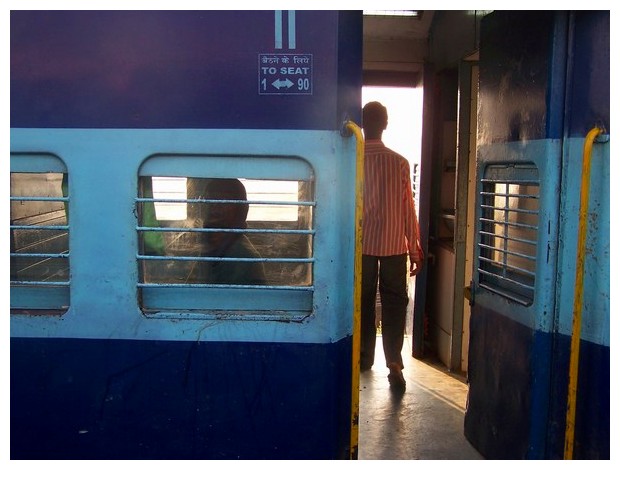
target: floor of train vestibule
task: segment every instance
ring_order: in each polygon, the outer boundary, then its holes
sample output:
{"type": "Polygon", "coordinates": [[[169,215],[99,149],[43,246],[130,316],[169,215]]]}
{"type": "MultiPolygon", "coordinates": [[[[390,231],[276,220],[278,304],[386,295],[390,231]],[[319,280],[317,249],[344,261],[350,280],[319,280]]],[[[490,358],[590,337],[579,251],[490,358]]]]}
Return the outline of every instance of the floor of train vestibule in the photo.
{"type": "Polygon", "coordinates": [[[463,378],[450,374],[444,366],[438,363],[417,360],[412,357],[411,336],[406,336],[403,349],[403,359],[405,366],[403,373],[407,383],[405,392],[400,394],[390,391],[380,337],[378,335],[375,362],[373,369],[360,373],[360,402],[358,456],[359,460],[405,460],[409,459],[434,460],[482,460],[483,458],[466,439],[463,432],[464,415],[468,388],[463,378]]]}

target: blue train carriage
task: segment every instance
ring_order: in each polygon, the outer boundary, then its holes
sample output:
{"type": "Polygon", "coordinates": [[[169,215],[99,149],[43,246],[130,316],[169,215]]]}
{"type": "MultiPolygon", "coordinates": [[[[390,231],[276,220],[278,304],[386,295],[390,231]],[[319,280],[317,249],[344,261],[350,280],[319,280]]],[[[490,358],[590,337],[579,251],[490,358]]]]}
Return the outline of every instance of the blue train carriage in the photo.
{"type": "Polygon", "coordinates": [[[360,122],[362,13],[329,11],[173,11],[11,11],[11,391],[11,459],[212,459],[355,458],[355,399],[351,392],[354,296],[356,137],[342,134],[343,121],[360,122]],[[233,223],[208,213],[235,210],[246,220],[233,223]],[[238,193],[214,193],[213,185],[234,184],[238,193]],[[211,249],[215,238],[228,239],[211,249]]]}
{"type": "Polygon", "coordinates": [[[468,407],[465,418],[465,436],[487,458],[559,458],[610,459],[609,188],[610,115],[609,11],[581,12],[495,12],[482,19],[480,49],[477,239],[471,324],[468,407]],[[589,203],[583,203],[581,192],[589,192],[589,203]]]}

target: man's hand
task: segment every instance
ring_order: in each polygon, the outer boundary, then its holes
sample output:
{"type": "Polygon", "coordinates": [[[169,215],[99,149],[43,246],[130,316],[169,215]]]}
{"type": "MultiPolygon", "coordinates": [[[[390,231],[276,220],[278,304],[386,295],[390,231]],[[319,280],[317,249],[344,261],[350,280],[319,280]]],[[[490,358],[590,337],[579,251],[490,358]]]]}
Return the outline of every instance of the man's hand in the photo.
{"type": "Polygon", "coordinates": [[[422,266],[422,262],[423,261],[420,260],[416,261],[410,261],[410,276],[415,276],[421,270],[422,266]]]}

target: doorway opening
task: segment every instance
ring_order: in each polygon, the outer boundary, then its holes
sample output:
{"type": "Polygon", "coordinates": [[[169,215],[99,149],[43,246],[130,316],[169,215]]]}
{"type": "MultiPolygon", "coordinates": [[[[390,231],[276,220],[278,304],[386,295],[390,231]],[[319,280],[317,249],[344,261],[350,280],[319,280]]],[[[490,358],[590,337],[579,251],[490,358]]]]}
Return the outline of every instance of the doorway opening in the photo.
{"type": "MultiPolygon", "coordinates": [[[[422,116],[423,88],[375,86],[364,86],[362,90],[362,106],[371,101],[378,101],[386,107],[388,114],[388,125],[383,135],[382,139],[385,145],[403,156],[409,161],[413,194],[415,203],[416,213],[419,218],[419,192],[420,186],[421,164],[422,116]]],[[[415,290],[415,277],[409,277],[408,286],[409,302],[407,312],[405,334],[409,337],[413,332],[413,309],[415,290]]],[[[381,309],[380,298],[377,294],[377,312],[376,316],[378,330],[380,334],[381,309]]]]}

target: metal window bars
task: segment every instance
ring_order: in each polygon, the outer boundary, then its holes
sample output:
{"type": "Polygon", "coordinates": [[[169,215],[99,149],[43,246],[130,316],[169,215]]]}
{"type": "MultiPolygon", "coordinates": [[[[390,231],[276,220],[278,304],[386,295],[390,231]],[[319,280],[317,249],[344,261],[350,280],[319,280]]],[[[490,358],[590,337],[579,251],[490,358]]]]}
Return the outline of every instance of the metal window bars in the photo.
{"type": "Polygon", "coordinates": [[[68,309],[70,280],[69,268],[70,262],[68,208],[69,196],[58,196],[53,193],[63,190],[67,176],[61,173],[28,173],[16,172],[11,174],[12,193],[10,197],[11,207],[10,242],[10,268],[11,308],[31,309],[68,309]],[[34,196],[28,193],[39,193],[34,196]]]}
{"type": "Polygon", "coordinates": [[[481,286],[521,303],[528,305],[533,302],[536,277],[536,258],[539,212],[539,187],[537,179],[529,178],[516,178],[500,179],[495,175],[490,175],[482,179],[480,228],[479,229],[479,246],[478,270],[481,286]]]}
{"type": "Polygon", "coordinates": [[[145,215],[139,214],[140,221],[136,228],[141,246],[136,256],[140,266],[141,276],[137,286],[141,292],[148,292],[142,299],[142,307],[147,309],[162,304],[157,295],[178,295],[177,301],[164,300],[163,304],[181,309],[193,309],[189,304],[208,310],[252,310],[251,305],[261,305],[255,309],[281,310],[287,305],[296,310],[308,310],[312,308],[314,258],[313,253],[313,240],[316,232],[312,227],[313,212],[317,203],[313,200],[284,201],[280,200],[230,200],[195,198],[150,198],[146,196],[140,196],[135,199],[138,212],[144,212],[147,205],[164,204],[184,204],[188,206],[243,204],[257,208],[294,207],[305,212],[297,222],[254,222],[246,228],[207,227],[191,225],[191,221],[175,222],[145,221],[145,215]],[[234,249],[223,254],[205,253],[204,246],[206,239],[213,234],[235,235],[249,238],[256,249],[253,255],[241,254],[234,249]],[[144,252],[144,235],[162,235],[164,250],[157,252],[144,252]],[[253,268],[259,268],[265,271],[265,281],[256,281],[250,273],[253,268]],[[200,288],[202,301],[182,292],[200,288]],[[273,302],[266,300],[259,301],[242,295],[261,296],[267,299],[274,298],[273,302]],[[222,294],[209,297],[204,291],[222,290],[222,294]],[[288,292],[300,301],[281,300],[288,292]],[[209,268],[217,268],[219,273],[209,276],[209,268]],[[235,292],[243,296],[234,301],[235,292]]]}

